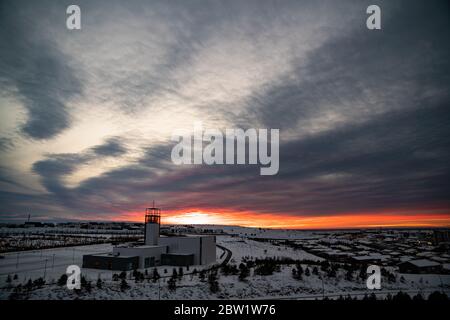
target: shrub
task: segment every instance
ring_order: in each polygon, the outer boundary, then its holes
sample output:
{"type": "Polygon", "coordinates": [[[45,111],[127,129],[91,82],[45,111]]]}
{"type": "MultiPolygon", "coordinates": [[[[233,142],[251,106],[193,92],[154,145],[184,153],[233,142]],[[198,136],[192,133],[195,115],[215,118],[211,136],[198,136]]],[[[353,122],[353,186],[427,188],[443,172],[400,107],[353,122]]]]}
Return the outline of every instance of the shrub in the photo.
{"type": "Polygon", "coordinates": [[[130,287],[125,279],[122,279],[120,286],[121,291],[124,291],[130,288],[130,287]]]}
{"type": "Polygon", "coordinates": [[[67,284],[67,282],[68,276],[66,274],[62,274],[60,278],[58,279],[57,283],[59,286],[63,286],[67,284]]]}

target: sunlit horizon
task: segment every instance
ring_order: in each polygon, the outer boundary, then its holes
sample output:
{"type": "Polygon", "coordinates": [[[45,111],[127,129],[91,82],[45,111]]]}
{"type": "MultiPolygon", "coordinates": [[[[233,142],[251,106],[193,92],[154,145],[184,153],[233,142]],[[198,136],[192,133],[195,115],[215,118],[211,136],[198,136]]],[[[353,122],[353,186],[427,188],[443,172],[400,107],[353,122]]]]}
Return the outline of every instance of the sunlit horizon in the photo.
{"type": "MultiPolygon", "coordinates": [[[[274,229],[351,229],[374,228],[441,228],[450,227],[450,214],[443,209],[435,209],[417,213],[411,213],[399,211],[387,212],[374,212],[368,213],[314,216],[296,216],[279,213],[265,214],[267,213],[243,212],[231,212],[227,211],[217,212],[198,210],[174,211],[163,212],[161,216],[161,223],[164,225],[216,225],[274,229]]],[[[99,219],[99,221],[105,222],[109,221],[114,222],[143,222],[144,218],[143,212],[131,212],[112,216],[110,219],[99,219]]],[[[82,219],[76,221],[91,221],[97,219],[82,219]]]]}

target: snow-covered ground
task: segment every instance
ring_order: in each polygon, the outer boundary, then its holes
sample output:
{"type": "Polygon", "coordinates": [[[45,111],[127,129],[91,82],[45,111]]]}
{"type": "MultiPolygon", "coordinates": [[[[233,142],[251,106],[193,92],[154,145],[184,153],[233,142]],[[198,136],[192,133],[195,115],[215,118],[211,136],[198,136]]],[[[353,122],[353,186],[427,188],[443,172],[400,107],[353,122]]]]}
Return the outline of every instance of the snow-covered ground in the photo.
{"type": "MultiPolygon", "coordinates": [[[[176,291],[170,291],[168,285],[169,277],[172,273],[173,267],[165,266],[158,267],[158,273],[164,277],[154,283],[150,278],[136,284],[129,271],[126,280],[130,288],[121,291],[121,281],[112,281],[113,272],[91,269],[83,269],[82,273],[92,284],[92,291],[87,293],[84,289],[77,293],[57,284],[57,280],[65,271],[67,266],[73,264],[82,265],[82,254],[108,252],[112,250],[112,246],[107,244],[63,248],[4,254],[4,259],[0,259],[0,299],[8,299],[13,291],[13,288],[19,284],[24,284],[30,279],[34,280],[45,275],[46,284],[41,288],[36,288],[20,295],[21,298],[34,299],[242,299],[265,299],[269,298],[286,299],[303,299],[320,298],[324,296],[336,297],[340,295],[373,293],[366,288],[365,279],[358,278],[356,271],[351,281],[346,280],[344,268],[339,268],[335,277],[328,277],[326,273],[319,270],[319,274],[312,274],[313,266],[302,264],[303,269],[309,268],[310,276],[303,275],[301,280],[293,279],[292,272],[294,265],[282,265],[278,271],[266,276],[256,275],[253,267],[245,281],[240,281],[237,275],[226,275],[218,273],[219,291],[213,294],[210,290],[209,283],[200,279],[199,274],[191,274],[194,269],[200,270],[212,266],[192,266],[188,269],[183,269],[184,276],[176,281],[176,291]],[[96,282],[99,277],[103,280],[102,288],[96,288],[96,282]],[[9,283],[5,282],[9,274],[13,278],[16,274],[18,278],[9,283]]],[[[244,235],[238,236],[219,235],[216,242],[232,251],[232,257],[229,264],[238,266],[244,258],[291,258],[295,260],[304,260],[319,261],[323,259],[301,250],[292,248],[281,243],[275,244],[248,239],[244,235]]],[[[450,288],[450,275],[416,275],[395,273],[397,279],[389,284],[383,277],[381,295],[401,290],[413,293],[421,292],[425,295],[433,291],[443,290],[449,294],[450,288]]],[[[226,257],[218,247],[217,252],[218,262],[226,257]]],[[[148,273],[151,277],[153,268],[149,268],[148,273]]]]}
{"type": "Polygon", "coordinates": [[[268,242],[261,242],[239,237],[221,236],[217,236],[216,238],[217,243],[224,246],[232,251],[232,256],[231,263],[240,263],[243,257],[250,257],[254,259],[259,258],[291,258],[295,260],[306,260],[321,261],[324,259],[308,253],[302,250],[297,250],[281,245],[274,245],[268,242]]]}

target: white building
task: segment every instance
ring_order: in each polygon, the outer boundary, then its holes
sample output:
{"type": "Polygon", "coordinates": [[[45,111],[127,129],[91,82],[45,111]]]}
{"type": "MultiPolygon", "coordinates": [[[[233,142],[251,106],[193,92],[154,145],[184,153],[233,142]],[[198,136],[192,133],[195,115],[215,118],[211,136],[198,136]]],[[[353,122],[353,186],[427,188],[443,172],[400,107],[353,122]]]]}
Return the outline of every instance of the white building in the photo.
{"type": "Polygon", "coordinates": [[[122,245],[114,247],[112,253],[108,254],[101,254],[87,255],[83,256],[83,267],[88,268],[95,268],[117,270],[126,270],[139,269],[151,267],[158,265],[175,265],[179,266],[196,265],[203,265],[214,263],[216,258],[216,241],[215,236],[207,235],[183,235],[171,237],[161,237],[159,233],[161,212],[159,208],[152,207],[146,209],[145,220],[144,241],[144,245],[122,245]]]}

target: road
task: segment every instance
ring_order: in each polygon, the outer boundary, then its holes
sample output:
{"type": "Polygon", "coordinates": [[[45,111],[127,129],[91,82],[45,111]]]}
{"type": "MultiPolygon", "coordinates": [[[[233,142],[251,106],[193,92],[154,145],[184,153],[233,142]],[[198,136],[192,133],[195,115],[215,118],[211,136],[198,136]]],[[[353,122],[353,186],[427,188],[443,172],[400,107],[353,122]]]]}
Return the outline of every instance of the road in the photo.
{"type": "Polygon", "coordinates": [[[227,255],[220,265],[221,266],[223,266],[227,264],[230,260],[232,256],[232,251],[227,248],[220,245],[216,244],[216,246],[225,251],[227,255]]]}

